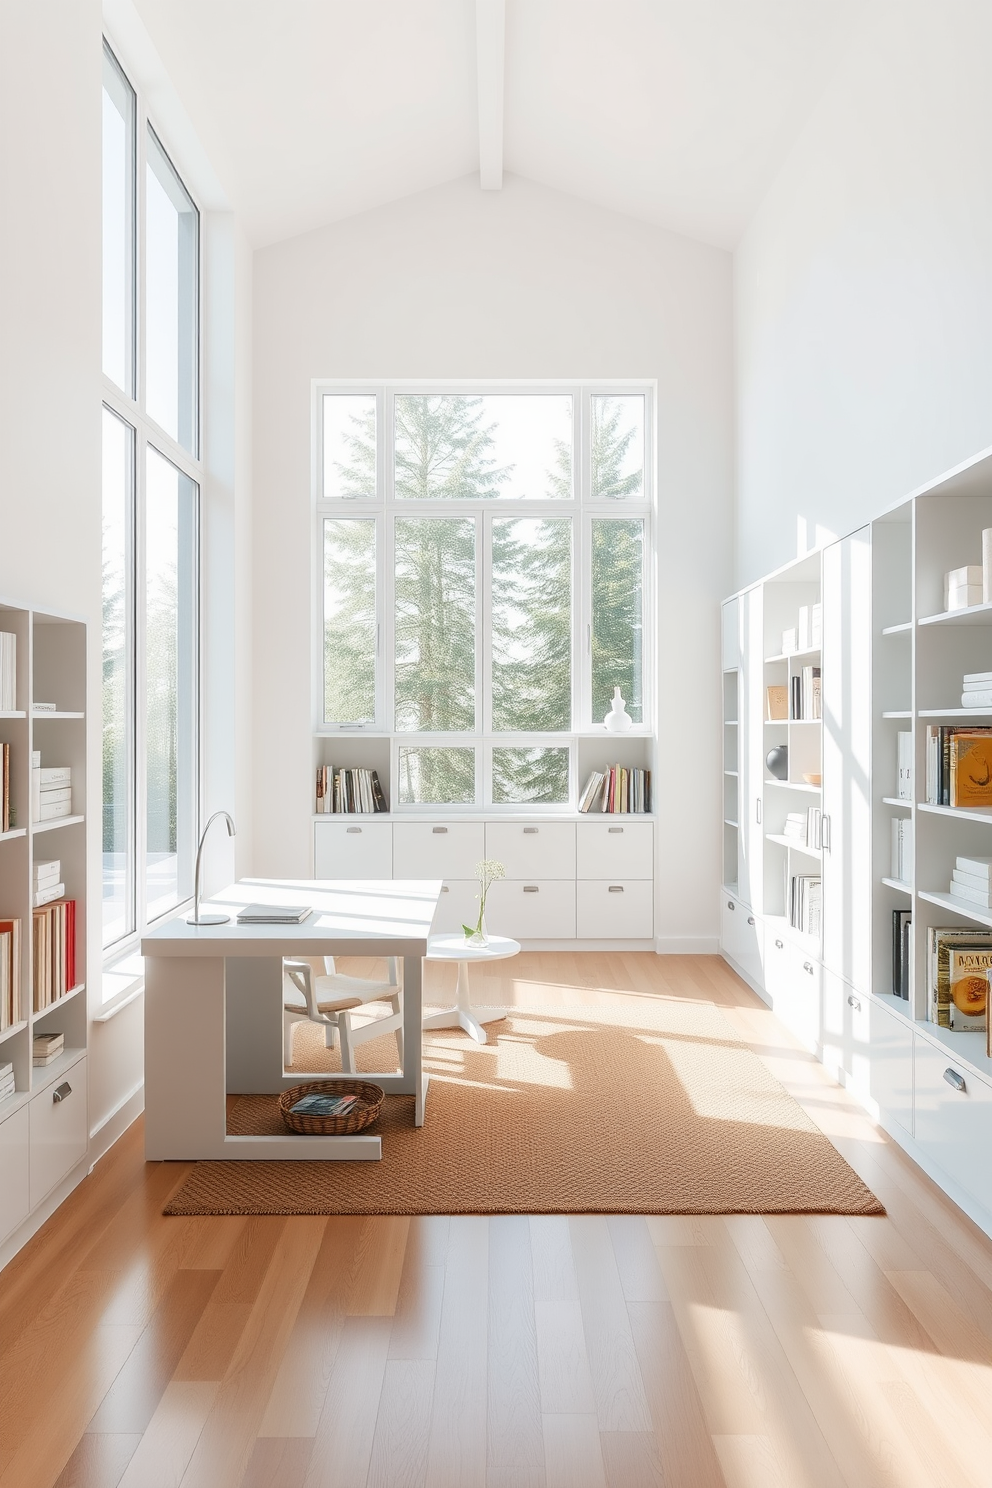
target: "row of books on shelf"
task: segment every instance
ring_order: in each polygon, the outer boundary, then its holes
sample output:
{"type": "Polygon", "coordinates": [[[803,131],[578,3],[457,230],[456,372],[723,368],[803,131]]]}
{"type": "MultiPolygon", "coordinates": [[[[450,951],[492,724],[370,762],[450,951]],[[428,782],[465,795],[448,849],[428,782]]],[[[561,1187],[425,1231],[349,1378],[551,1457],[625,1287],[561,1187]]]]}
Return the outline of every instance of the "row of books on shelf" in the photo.
{"type": "Polygon", "coordinates": [[[892,995],[908,1001],[910,993],[911,936],[912,915],[910,909],[894,909],[892,913],[892,995]]]}
{"type": "Polygon", "coordinates": [[[75,953],[76,901],[63,899],[33,910],[33,974],[35,1011],[39,1012],[55,1003],[76,985],[76,957],[75,953]]]}
{"type": "Polygon", "coordinates": [[[798,610],[798,626],[785,629],[782,634],[782,652],[787,655],[796,652],[802,652],[819,648],[821,644],[822,618],[822,605],[818,602],[811,605],[800,606],[798,610]]]}
{"type": "Polygon", "coordinates": [[[952,726],[928,725],[926,733],[926,803],[955,807],[983,807],[992,805],[992,727],[961,728],[952,726]]]}
{"type": "Polygon", "coordinates": [[[818,851],[822,849],[822,810],[818,807],[810,807],[804,812],[787,812],[784,824],[783,835],[797,844],[818,851]]]}
{"type": "Polygon", "coordinates": [[[793,874],[788,877],[786,885],[786,903],[788,920],[791,927],[809,936],[818,938],[821,932],[822,920],[822,884],[819,876],[793,874]]]}
{"type": "Polygon", "coordinates": [[[0,832],[8,832],[16,823],[12,818],[10,794],[10,744],[5,742],[0,747],[0,808],[0,832]]]}
{"type": "Polygon", "coordinates": [[[359,814],[380,813],[388,810],[376,770],[353,768],[333,770],[328,764],[317,767],[316,782],[316,814],[359,814]]]}
{"type": "Polygon", "coordinates": [[[0,631],[0,712],[16,712],[16,634],[0,631]]]}
{"type": "Polygon", "coordinates": [[[821,718],[821,669],[817,666],[807,665],[789,678],[788,684],[774,684],[766,687],[766,720],[771,721],[814,721],[821,718]]]}
{"type": "MultiPolygon", "coordinates": [[[[992,929],[930,926],[927,931],[926,978],[926,1011],[928,1020],[940,1027],[955,1031],[986,1032],[986,1053],[992,1058],[992,1021],[988,1016],[989,992],[989,973],[992,968],[992,929]]],[[[892,994],[908,1001],[910,993],[912,946],[912,914],[907,908],[892,911],[892,994]]]]}
{"type": "Polygon", "coordinates": [[[0,1032],[21,1021],[24,1017],[20,1004],[20,957],[21,953],[20,938],[20,919],[0,919],[0,1032]]]}
{"type": "Polygon", "coordinates": [[[913,876],[913,853],[914,831],[912,818],[893,818],[891,822],[891,851],[890,874],[892,878],[902,883],[911,883],[913,876]]]}
{"type": "Polygon", "coordinates": [[[578,806],[579,812],[624,813],[642,813],[651,811],[651,771],[632,767],[623,767],[618,764],[610,767],[604,772],[592,771],[580,796],[578,806]]]}

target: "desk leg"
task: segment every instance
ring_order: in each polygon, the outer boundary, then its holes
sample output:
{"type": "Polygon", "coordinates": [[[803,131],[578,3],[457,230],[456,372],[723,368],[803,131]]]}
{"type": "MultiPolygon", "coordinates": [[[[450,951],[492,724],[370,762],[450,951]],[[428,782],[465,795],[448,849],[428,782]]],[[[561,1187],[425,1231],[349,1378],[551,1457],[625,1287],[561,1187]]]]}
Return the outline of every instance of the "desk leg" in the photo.
{"type": "Polygon", "coordinates": [[[422,1004],[422,959],[418,956],[406,956],[403,961],[404,1051],[403,1071],[405,1088],[415,1094],[415,1126],[423,1125],[427,1085],[428,1081],[423,1071],[422,1004]]]}

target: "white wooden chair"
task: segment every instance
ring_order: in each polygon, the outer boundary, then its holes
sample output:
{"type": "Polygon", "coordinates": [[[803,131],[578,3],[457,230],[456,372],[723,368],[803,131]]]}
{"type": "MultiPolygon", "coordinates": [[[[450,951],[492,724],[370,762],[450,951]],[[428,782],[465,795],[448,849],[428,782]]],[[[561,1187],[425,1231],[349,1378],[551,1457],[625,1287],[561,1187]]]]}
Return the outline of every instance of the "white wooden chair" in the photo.
{"type": "Polygon", "coordinates": [[[334,958],[324,958],[325,975],[315,975],[309,960],[284,960],[284,1059],[286,1069],[292,1065],[292,1029],[296,1022],[309,1020],[325,1027],[325,1047],[332,1048],[340,1037],[342,1072],[355,1074],[354,1049],[357,1044],[395,1032],[400,1067],[403,1063],[403,1024],[402,991],[397,957],[387,959],[388,981],[373,981],[337,973],[334,958]],[[392,1010],[390,1014],[358,1027],[352,1026],[351,1013],[358,1008],[375,1001],[388,1001],[392,1010]]]}

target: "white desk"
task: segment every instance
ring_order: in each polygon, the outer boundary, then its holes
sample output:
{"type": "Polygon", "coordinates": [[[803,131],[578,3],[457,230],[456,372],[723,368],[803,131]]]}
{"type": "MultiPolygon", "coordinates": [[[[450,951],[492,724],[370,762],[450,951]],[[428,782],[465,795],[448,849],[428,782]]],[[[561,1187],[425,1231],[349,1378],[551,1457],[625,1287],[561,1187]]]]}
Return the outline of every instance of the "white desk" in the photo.
{"type": "Polygon", "coordinates": [[[283,956],[398,956],[404,960],[404,1059],[402,1071],[370,1076],[388,1092],[415,1095],[415,1124],[423,1124],[427,1080],[422,1067],[422,963],[441,887],[440,881],[320,881],[247,879],[211,897],[208,905],[232,916],[228,925],[192,927],[179,917],[146,935],[140,944],[145,961],[145,1112],[146,1156],[149,1160],[236,1159],[374,1160],[382,1156],[379,1136],[232,1136],[226,1130],[226,1093],[279,1093],[302,1078],[283,1072],[283,956]],[[313,914],[300,925],[238,926],[235,921],[238,909],[252,902],[312,905],[313,914]]]}

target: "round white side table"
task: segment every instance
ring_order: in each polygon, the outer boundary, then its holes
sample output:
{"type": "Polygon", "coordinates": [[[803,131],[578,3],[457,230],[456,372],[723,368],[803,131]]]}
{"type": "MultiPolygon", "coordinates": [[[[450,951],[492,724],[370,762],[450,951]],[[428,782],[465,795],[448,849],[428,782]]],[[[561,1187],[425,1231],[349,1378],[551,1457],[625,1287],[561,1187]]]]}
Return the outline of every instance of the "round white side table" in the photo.
{"type": "Polygon", "coordinates": [[[518,954],[521,948],[519,943],[509,938],[492,935],[485,946],[468,945],[463,935],[443,934],[429,937],[426,960],[457,961],[456,1006],[423,1017],[423,1028],[428,1029],[459,1027],[481,1044],[488,1042],[483,1024],[505,1018],[506,1010],[495,1008],[472,1008],[470,1002],[469,963],[508,958],[518,954]]]}

